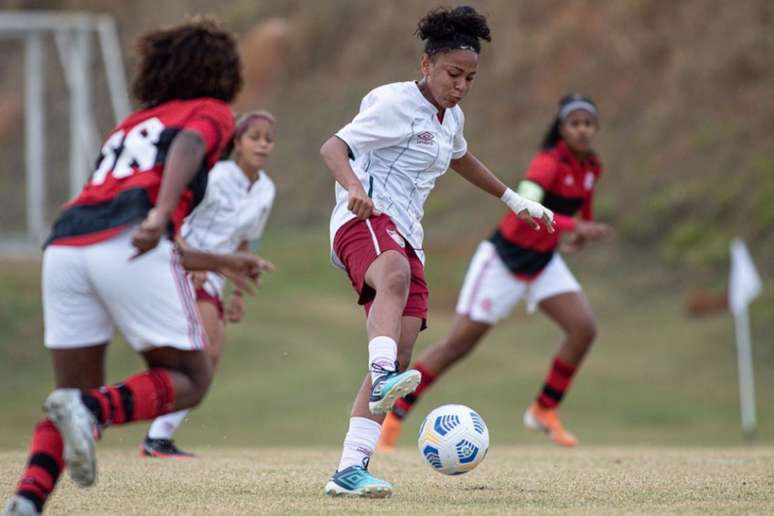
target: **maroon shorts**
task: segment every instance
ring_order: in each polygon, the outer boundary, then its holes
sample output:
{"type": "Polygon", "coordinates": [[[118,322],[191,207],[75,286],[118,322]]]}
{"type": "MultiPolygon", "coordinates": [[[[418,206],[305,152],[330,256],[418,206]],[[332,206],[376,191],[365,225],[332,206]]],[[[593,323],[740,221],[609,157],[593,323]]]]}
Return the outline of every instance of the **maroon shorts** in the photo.
{"type": "Polygon", "coordinates": [[[211,303],[217,308],[218,315],[220,320],[224,322],[224,308],[223,303],[221,298],[213,295],[208,292],[203,288],[197,288],[195,291],[197,301],[203,301],[211,303]]]}
{"type": "Polygon", "coordinates": [[[422,329],[426,328],[429,292],[422,263],[415,251],[405,239],[401,236],[392,220],[386,215],[371,216],[368,220],[353,219],[339,228],[334,238],[333,249],[345,267],[354,289],[359,295],[358,303],[364,306],[367,315],[377,292],[365,282],[365,275],[372,262],[382,253],[388,250],[394,250],[405,256],[409,262],[411,274],[409,293],[403,315],[422,319],[422,329]]]}

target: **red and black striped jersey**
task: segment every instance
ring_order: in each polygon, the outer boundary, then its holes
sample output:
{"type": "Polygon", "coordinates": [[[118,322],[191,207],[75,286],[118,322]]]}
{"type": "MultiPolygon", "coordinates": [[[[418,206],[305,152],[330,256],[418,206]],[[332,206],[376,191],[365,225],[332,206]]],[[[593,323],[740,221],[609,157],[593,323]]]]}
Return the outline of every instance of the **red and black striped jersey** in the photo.
{"type": "Polygon", "coordinates": [[[550,233],[543,227],[537,232],[510,211],[503,218],[499,226],[490,240],[494,243],[500,256],[512,272],[526,279],[533,277],[540,273],[550,260],[559,242],[561,231],[571,231],[575,225],[575,216],[580,210],[583,220],[592,220],[592,202],[594,189],[602,170],[598,157],[592,154],[587,160],[580,162],[563,141],[559,140],[555,147],[539,152],[533,159],[527,172],[526,179],[540,185],[545,192],[542,204],[554,212],[557,229],[556,233],[550,233]]]}
{"type": "Polygon", "coordinates": [[[206,149],[200,168],[184,192],[170,219],[176,232],[183,220],[202,199],[207,183],[207,173],[214,165],[233,136],[234,128],[234,117],[227,104],[211,97],[187,100],[174,100],[130,115],[111,132],[104,143],[93,172],[78,196],[66,203],[62,212],[55,223],[46,244],[67,245],[88,245],[108,239],[124,230],[127,226],[141,222],[157,200],[167,157],[171,144],[177,134],[182,131],[193,131],[201,137],[206,149]]]}

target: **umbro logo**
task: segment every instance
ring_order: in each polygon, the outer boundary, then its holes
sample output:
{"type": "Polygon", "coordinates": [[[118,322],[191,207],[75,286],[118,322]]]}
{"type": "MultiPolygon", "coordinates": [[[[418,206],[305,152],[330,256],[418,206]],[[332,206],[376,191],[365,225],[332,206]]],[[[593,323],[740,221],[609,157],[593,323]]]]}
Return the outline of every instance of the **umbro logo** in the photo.
{"type": "Polygon", "coordinates": [[[434,140],[434,136],[431,132],[425,131],[420,133],[417,136],[417,143],[420,144],[428,145],[432,144],[434,140]]]}

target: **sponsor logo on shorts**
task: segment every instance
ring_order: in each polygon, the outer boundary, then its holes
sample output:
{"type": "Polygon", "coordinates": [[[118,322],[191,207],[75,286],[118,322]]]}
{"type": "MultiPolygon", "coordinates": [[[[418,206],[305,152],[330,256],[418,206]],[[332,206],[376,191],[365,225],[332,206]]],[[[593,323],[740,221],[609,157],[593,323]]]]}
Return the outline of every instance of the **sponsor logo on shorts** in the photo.
{"type": "Polygon", "coordinates": [[[402,248],[405,248],[405,241],[403,237],[394,230],[391,228],[387,228],[386,231],[391,238],[402,248]]]}
{"type": "Polygon", "coordinates": [[[426,145],[430,145],[433,143],[434,139],[434,135],[427,131],[426,131],[419,133],[417,136],[417,143],[420,144],[426,145]]]}

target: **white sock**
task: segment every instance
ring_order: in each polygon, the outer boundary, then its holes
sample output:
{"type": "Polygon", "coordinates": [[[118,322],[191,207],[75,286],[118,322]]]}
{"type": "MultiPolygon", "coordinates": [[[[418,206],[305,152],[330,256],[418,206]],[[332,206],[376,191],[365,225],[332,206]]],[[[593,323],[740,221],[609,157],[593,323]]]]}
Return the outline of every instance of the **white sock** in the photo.
{"type": "Polygon", "coordinates": [[[173,435],[183,421],[190,410],[181,410],[158,417],[152,423],[148,432],[148,437],[152,439],[171,439],[173,435]]]}
{"type": "Polygon", "coordinates": [[[355,464],[367,467],[369,459],[373,453],[381,431],[381,425],[373,420],[362,417],[350,417],[349,428],[344,441],[341,459],[338,468],[338,472],[355,464]]]}
{"type": "Polygon", "coordinates": [[[380,366],[385,369],[391,371],[395,370],[395,363],[397,356],[397,344],[392,338],[384,336],[379,336],[372,339],[369,343],[369,368],[373,382],[378,377],[385,373],[384,372],[375,370],[374,365],[380,366]]]}

